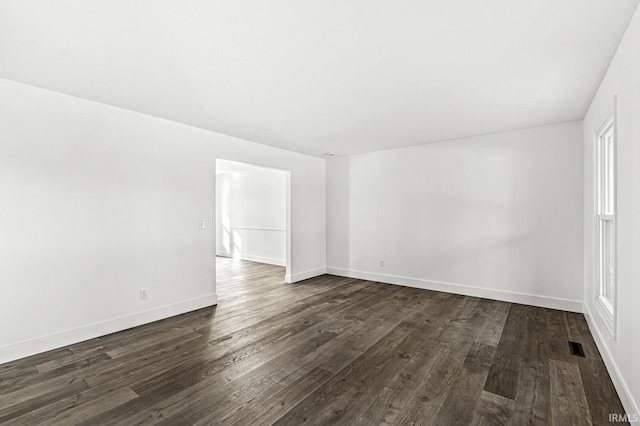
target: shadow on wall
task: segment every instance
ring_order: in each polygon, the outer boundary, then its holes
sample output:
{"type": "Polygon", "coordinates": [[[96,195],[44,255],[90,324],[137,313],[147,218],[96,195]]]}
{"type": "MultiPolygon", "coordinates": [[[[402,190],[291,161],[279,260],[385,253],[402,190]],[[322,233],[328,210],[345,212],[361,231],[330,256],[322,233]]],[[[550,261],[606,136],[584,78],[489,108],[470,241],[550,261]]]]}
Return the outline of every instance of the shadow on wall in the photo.
{"type": "Polygon", "coordinates": [[[329,160],[327,164],[330,196],[328,202],[329,266],[354,271],[524,293],[574,299],[580,276],[580,224],[574,220],[580,209],[580,199],[566,196],[580,191],[581,179],[576,155],[580,150],[576,142],[578,124],[572,123],[541,128],[379,152],[329,160]]]}
{"type": "Polygon", "coordinates": [[[351,254],[351,243],[352,221],[357,219],[351,215],[351,182],[352,178],[350,164],[352,157],[338,157],[327,160],[327,174],[330,178],[327,182],[327,194],[331,194],[327,198],[327,266],[345,267],[350,264],[351,254]]]}
{"type": "Polygon", "coordinates": [[[424,279],[470,285],[480,282],[507,282],[522,279],[522,272],[526,271],[526,279],[533,283],[538,282],[537,272],[539,261],[534,254],[527,254],[531,245],[536,243],[536,236],[527,223],[526,209],[480,199],[474,199],[437,194],[422,194],[409,195],[399,207],[399,219],[384,231],[403,237],[387,239],[396,242],[389,247],[390,252],[402,253],[404,263],[416,265],[415,276],[424,279]],[[456,275],[465,277],[466,281],[460,282],[456,275]]]}

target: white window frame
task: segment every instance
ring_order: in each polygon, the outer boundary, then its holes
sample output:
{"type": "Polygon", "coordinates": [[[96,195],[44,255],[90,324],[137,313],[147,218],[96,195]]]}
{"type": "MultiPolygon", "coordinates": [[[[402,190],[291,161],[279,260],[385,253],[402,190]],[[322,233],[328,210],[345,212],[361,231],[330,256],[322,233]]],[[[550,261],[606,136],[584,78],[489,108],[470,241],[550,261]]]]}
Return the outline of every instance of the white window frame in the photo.
{"type": "Polygon", "coordinates": [[[617,213],[617,140],[616,113],[616,100],[614,96],[614,108],[605,118],[594,136],[594,281],[593,285],[596,310],[609,331],[612,338],[616,340],[617,320],[617,213]],[[606,229],[609,233],[609,238],[603,237],[606,229]]]}

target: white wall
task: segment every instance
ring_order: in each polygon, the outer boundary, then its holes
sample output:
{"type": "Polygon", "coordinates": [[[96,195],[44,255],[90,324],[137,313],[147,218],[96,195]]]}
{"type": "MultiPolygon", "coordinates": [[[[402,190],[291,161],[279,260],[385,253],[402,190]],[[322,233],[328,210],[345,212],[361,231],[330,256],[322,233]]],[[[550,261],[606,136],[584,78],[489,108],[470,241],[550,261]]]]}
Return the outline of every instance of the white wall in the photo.
{"type": "Polygon", "coordinates": [[[640,351],[640,265],[640,12],[636,11],[616,54],[583,121],[584,137],[584,206],[585,312],[618,391],[628,413],[640,414],[640,362],[637,357],[640,351]],[[618,319],[617,340],[613,339],[597,313],[594,302],[594,217],[593,168],[594,133],[613,106],[613,97],[617,94],[617,158],[618,162],[617,215],[617,253],[618,319]]]}
{"type": "Polygon", "coordinates": [[[5,80],[0,80],[0,357],[0,362],[6,361],[178,313],[216,303],[215,276],[215,158],[241,161],[291,171],[291,281],[295,281],[325,272],[325,160],[249,142],[149,116],[96,103],[5,80]],[[139,289],[148,288],[149,299],[139,301],[139,289]],[[207,229],[199,229],[200,220],[207,221],[207,229]]]}
{"type": "Polygon", "coordinates": [[[582,130],[580,121],[334,159],[327,161],[327,272],[341,275],[578,311],[582,310],[583,290],[582,228],[582,130]],[[384,267],[379,266],[380,259],[384,259],[384,267]]]}
{"type": "MultiPolygon", "coordinates": [[[[249,170],[217,173],[216,188],[216,254],[223,256],[234,256],[242,259],[282,266],[286,265],[286,193],[287,177],[285,172],[266,168],[255,168],[249,170]]],[[[218,171],[221,167],[220,161],[218,171]]]]}

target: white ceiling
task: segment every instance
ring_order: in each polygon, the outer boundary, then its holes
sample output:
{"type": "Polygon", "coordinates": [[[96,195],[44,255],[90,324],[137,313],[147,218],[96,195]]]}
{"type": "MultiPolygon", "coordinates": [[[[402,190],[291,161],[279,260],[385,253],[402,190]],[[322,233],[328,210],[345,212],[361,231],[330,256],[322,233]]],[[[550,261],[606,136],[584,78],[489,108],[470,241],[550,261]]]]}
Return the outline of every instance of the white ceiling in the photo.
{"type": "Polygon", "coordinates": [[[473,0],[439,1],[241,0],[225,1],[199,0],[60,0],[0,0],[0,77],[10,79],[184,123],[265,144],[314,155],[331,151],[341,154],[359,153],[578,119],[582,118],[639,0],[473,0]]]}

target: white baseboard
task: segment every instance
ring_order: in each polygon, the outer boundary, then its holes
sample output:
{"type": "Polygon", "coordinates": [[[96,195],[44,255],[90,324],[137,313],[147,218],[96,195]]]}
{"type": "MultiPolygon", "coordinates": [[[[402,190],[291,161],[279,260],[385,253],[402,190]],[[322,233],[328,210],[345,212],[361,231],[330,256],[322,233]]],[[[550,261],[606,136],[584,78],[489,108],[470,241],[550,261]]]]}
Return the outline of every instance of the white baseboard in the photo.
{"type": "Polygon", "coordinates": [[[493,289],[482,288],[458,284],[389,275],[327,267],[325,273],[334,275],[405,286],[424,289],[458,294],[529,305],[574,312],[582,312],[583,305],[582,301],[550,297],[493,289]]]}
{"type": "Polygon", "coordinates": [[[323,268],[318,268],[298,273],[285,275],[285,283],[293,283],[301,281],[323,275],[326,273],[326,268],[322,267],[323,268]]]}
{"type": "MultiPolygon", "coordinates": [[[[269,264],[279,266],[286,266],[286,259],[280,259],[258,256],[251,255],[245,254],[241,254],[239,259],[261,263],[269,264]]],[[[235,256],[229,252],[218,251],[215,256],[227,257],[231,258],[235,256]]]]}
{"type": "Polygon", "coordinates": [[[640,412],[639,408],[623,378],[600,330],[593,318],[592,312],[587,303],[584,303],[584,315],[587,321],[589,328],[614,385],[626,412],[631,417],[640,418],[640,412]]]}
{"type": "Polygon", "coordinates": [[[241,254],[240,259],[250,261],[261,263],[269,264],[279,266],[286,266],[286,259],[279,259],[257,256],[249,255],[245,254],[241,254]]]}
{"type": "Polygon", "coordinates": [[[70,345],[159,320],[217,304],[217,294],[212,294],[206,296],[177,303],[91,324],[77,328],[60,332],[0,347],[0,364],[70,345]]]}

